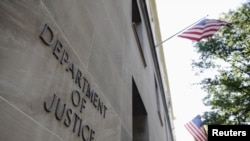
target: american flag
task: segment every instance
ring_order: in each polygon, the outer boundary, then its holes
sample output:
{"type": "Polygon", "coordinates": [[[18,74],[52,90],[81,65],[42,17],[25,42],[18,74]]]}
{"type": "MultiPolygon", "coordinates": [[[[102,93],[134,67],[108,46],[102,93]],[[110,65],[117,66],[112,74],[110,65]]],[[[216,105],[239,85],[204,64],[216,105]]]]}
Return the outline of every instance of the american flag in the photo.
{"type": "Polygon", "coordinates": [[[207,141],[207,134],[202,122],[201,119],[200,115],[198,115],[190,121],[184,125],[185,127],[191,134],[195,139],[197,141],[207,141]]]}
{"type": "Polygon", "coordinates": [[[204,19],[197,24],[193,26],[179,35],[177,36],[180,37],[188,39],[195,41],[199,41],[204,38],[212,37],[222,26],[225,26],[232,27],[232,24],[228,22],[223,21],[214,19],[204,19]]]}

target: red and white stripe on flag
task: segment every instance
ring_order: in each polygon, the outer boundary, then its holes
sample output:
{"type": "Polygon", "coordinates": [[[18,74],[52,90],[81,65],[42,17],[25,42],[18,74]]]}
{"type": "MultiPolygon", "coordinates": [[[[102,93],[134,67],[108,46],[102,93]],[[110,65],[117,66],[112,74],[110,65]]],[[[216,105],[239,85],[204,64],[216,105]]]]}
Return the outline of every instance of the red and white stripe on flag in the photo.
{"type": "Polygon", "coordinates": [[[188,39],[195,41],[199,41],[204,38],[212,37],[222,26],[226,26],[231,27],[231,23],[226,22],[224,21],[213,19],[204,19],[197,24],[193,26],[179,35],[177,36],[180,37],[188,39]]]}
{"type": "Polygon", "coordinates": [[[201,118],[199,115],[197,116],[193,119],[193,120],[189,122],[184,125],[185,127],[195,139],[197,141],[207,141],[207,134],[205,129],[202,123],[201,118]]]}

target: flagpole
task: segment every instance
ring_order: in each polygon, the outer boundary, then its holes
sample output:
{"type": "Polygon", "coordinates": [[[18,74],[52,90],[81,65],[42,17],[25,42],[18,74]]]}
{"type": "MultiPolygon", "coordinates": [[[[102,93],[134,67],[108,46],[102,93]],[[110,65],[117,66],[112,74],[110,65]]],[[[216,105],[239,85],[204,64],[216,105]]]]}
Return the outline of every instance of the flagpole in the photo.
{"type": "Polygon", "coordinates": [[[183,29],[173,35],[161,42],[154,47],[159,47],[161,45],[165,42],[172,38],[183,31],[197,23],[202,20],[206,18],[208,15],[207,15],[203,17],[202,18],[195,22],[183,29]]]}

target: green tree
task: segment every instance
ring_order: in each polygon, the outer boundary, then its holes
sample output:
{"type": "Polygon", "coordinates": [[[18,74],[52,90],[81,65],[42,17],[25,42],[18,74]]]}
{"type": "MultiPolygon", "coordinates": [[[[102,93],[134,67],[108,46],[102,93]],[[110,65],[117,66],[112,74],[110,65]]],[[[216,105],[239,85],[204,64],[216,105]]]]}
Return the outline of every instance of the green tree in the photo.
{"type": "Polygon", "coordinates": [[[208,94],[203,100],[204,104],[211,107],[211,111],[205,112],[202,116],[205,120],[205,124],[242,124],[250,121],[250,3],[246,3],[241,5],[242,6],[235,10],[231,10],[227,13],[225,13],[221,16],[220,20],[231,22],[234,26],[231,28],[222,27],[213,37],[201,41],[195,44],[195,48],[200,56],[199,60],[194,60],[192,66],[197,69],[198,75],[206,71],[217,70],[218,73],[213,76],[215,77],[205,78],[200,82],[203,90],[208,94]]]}

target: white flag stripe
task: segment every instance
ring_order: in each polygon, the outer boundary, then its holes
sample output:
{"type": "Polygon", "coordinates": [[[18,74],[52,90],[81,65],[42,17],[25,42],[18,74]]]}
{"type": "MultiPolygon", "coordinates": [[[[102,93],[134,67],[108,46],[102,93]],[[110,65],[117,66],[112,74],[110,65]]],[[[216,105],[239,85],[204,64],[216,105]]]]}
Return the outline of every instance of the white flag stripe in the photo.
{"type": "Polygon", "coordinates": [[[197,141],[203,141],[201,136],[199,135],[197,131],[192,128],[192,125],[187,124],[185,127],[186,127],[188,131],[192,134],[197,141]]]}
{"type": "Polygon", "coordinates": [[[229,26],[230,23],[223,21],[211,19],[205,19],[196,25],[192,27],[186,31],[177,36],[184,38],[190,39],[191,40],[198,41],[204,38],[207,38],[212,36],[223,26],[229,26]]]}
{"type": "Polygon", "coordinates": [[[201,129],[194,124],[195,123],[189,122],[191,123],[186,124],[188,129],[197,136],[200,140],[198,141],[206,141],[207,139],[207,138],[201,129]]]}

